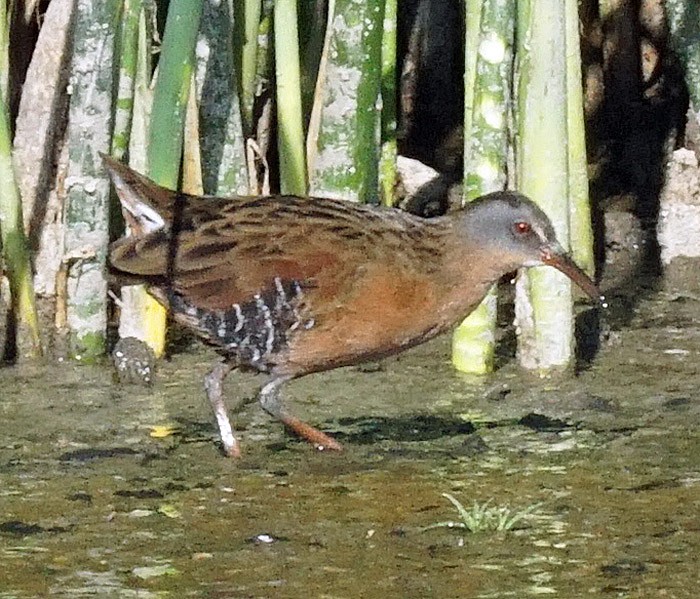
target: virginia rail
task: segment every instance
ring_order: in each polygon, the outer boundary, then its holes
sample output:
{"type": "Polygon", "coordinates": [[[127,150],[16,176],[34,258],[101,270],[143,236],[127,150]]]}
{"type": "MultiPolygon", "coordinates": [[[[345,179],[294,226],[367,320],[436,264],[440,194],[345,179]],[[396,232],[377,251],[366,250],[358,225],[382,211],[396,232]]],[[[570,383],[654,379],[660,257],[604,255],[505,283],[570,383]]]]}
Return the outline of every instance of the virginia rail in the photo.
{"type": "Polygon", "coordinates": [[[248,367],[270,376],[257,394],[261,407],[318,448],[342,449],[334,439],[287,412],[280,401],[280,388],[285,382],[308,374],[377,359],[397,353],[435,337],[469,314],[499,277],[522,266],[551,265],[566,274],[595,300],[600,296],[595,285],[564,252],[545,213],[526,197],[516,192],[495,192],[469,203],[465,210],[434,219],[423,219],[402,211],[330,199],[289,196],[219,198],[194,196],[168,190],[105,155],[104,159],[132,233],[111,244],[110,259],[115,271],[141,278],[149,287],[149,292],[168,308],[175,319],[218,348],[224,358],[208,373],[204,384],[218,423],[225,453],[236,457],[240,452],[222,397],[222,382],[234,367],[248,367]]]}

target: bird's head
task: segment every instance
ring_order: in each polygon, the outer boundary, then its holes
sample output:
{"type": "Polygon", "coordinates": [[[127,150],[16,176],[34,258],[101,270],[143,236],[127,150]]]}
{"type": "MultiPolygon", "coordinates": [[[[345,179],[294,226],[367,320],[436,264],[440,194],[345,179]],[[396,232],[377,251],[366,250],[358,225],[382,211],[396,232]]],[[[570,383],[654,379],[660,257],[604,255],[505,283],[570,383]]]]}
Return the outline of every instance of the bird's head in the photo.
{"type": "Polygon", "coordinates": [[[532,200],[517,192],[504,191],[487,194],[469,203],[463,212],[461,223],[470,241],[497,258],[504,273],[517,268],[547,265],[554,267],[566,275],[596,301],[600,301],[600,293],[593,281],[576,265],[563,248],[557,239],[551,222],[545,213],[532,200]]]}

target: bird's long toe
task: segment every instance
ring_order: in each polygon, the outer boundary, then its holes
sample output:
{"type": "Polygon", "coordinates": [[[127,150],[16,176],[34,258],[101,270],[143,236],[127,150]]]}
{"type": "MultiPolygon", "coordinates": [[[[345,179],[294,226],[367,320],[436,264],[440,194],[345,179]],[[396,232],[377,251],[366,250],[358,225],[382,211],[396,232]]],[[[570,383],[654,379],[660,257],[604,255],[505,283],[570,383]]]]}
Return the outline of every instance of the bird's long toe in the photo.
{"type": "Polygon", "coordinates": [[[286,414],[282,414],[280,419],[285,425],[297,435],[312,444],[317,450],[324,451],[328,450],[335,451],[342,451],[344,446],[328,435],[312,426],[293,416],[286,414]]]}

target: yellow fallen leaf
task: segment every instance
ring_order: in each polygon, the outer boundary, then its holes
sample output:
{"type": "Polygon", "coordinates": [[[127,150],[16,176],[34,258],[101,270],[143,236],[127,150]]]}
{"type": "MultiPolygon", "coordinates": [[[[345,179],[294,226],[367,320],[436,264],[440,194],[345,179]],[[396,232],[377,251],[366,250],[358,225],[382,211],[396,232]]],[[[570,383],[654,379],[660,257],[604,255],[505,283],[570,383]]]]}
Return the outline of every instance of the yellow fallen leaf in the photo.
{"type": "Polygon", "coordinates": [[[156,425],[150,427],[150,436],[154,438],[164,438],[172,435],[179,431],[179,427],[171,425],[156,425]]]}

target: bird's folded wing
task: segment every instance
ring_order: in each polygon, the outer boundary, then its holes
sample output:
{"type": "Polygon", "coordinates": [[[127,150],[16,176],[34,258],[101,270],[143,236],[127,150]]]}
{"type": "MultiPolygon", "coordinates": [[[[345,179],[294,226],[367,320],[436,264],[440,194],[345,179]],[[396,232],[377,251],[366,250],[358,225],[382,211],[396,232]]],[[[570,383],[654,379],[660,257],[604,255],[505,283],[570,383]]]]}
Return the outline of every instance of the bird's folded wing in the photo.
{"type": "Polygon", "coordinates": [[[171,288],[199,307],[224,310],[235,304],[243,304],[281,284],[295,283],[307,292],[330,298],[342,294],[342,288],[351,282],[350,272],[357,266],[340,260],[336,247],[314,242],[313,238],[301,239],[295,234],[294,239],[271,236],[269,240],[232,235],[203,236],[194,231],[186,231],[177,236],[177,248],[171,248],[171,240],[167,231],[156,231],[142,238],[125,238],[113,244],[110,255],[112,266],[119,271],[143,277],[146,282],[171,288]]]}

